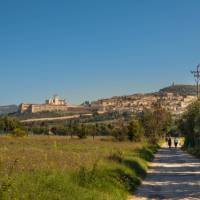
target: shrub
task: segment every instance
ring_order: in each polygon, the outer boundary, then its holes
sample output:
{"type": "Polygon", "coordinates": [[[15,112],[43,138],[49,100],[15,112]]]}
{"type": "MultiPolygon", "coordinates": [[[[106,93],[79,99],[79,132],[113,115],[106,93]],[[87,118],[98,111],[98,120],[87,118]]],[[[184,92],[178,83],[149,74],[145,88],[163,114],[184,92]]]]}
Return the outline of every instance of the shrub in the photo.
{"type": "Polygon", "coordinates": [[[127,131],[126,127],[118,127],[114,129],[112,133],[113,137],[117,140],[119,141],[123,141],[127,139],[127,131]]]}
{"type": "Polygon", "coordinates": [[[0,120],[0,132],[3,132],[7,133],[14,130],[16,128],[21,128],[22,126],[22,124],[18,121],[12,118],[8,117],[1,117],[0,120]]]}
{"type": "Polygon", "coordinates": [[[183,114],[182,118],[178,121],[178,126],[180,131],[184,134],[185,138],[185,142],[184,144],[185,148],[192,148],[190,147],[196,148],[200,148],[200,140],[199,142],[200,134],[200,101],[198,100],[189,106],[187,111],[183,114]]]}
{"type": "Polygon", "coordinates": [[[15,128],[11,133],[12,135],[18,137],[22,137],[27,136],[27,135],[26,131],[23,130],[19,128],[15,128]]]}
{"type": "Polygon", "coordinates": [[[49,130],[48,127],[44,126],[35,126],[31,128],[31,130],[33,133],[38,135],[42,134],[47,135],[49,134],[49,130]]]}
{"type": "Polygon", "coordinates": [[[138,120],[134,120],[130,122],[128,126],[128,139],[131,141],[140,141],[143,136],[143,129],[140,122],[138,120]]]}
{"type": "Polygon", "coordinates": [[[82,124],[79,128],[78,126],[78,131],[77,129],[78,133],[77,136],[81,139],[83,139],[87,137],[87,127],[82,124]]]}
{"type": "Polygon", "coordinates": [[[115,139],[119,141],[123,141],[127,139],[127,136],[128,130],[126,125],[125,122],[120,120],[113,130],[112,129],[112,134],[115,139]]]}

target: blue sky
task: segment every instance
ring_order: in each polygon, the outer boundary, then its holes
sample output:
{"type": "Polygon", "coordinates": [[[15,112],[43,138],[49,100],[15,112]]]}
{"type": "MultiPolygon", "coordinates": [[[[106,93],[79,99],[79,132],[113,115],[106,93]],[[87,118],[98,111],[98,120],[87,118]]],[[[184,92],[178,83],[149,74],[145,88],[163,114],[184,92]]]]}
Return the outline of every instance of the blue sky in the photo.
{"type": "Polygon", "coordinates": [[[42,102],[46,98],[56,93],[65,98],[71,103],[79,104],[85,100],[90,100],[117,95],[131,94],[137,92],[149,92],[157,90],[172,83],[193,83],[193,79],[189,72],[200,62],[200,29],[199,16],[200,0],[170,0],[166,1],[156,0],[59,0],[0,0],[0,95],[0,105],[4,105],[23,102],[42,102]]]}

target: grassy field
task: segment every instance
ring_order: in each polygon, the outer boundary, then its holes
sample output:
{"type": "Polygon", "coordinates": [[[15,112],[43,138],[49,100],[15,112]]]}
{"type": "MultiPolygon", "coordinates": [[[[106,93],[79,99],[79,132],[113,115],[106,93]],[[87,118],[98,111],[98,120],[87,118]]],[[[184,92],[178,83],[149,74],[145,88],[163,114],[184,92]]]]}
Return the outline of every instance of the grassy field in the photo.
{"type": "Polygon", "coordinates": [[[151,146],[146,142],[141,143],[121,142],[113,142],[109,137],[97,137],[94,141],[90,138],[84,140],[72,139],[65,137],[58,137],[38,136],[36,137],[19,138],[7,137],[0,137],[0,199],[5,200],[84,200],[125,200],[129,194],[133,192],[135,188],[145,176],[148,163],[153,157],[153,154],[159,146],[151,146]]]}

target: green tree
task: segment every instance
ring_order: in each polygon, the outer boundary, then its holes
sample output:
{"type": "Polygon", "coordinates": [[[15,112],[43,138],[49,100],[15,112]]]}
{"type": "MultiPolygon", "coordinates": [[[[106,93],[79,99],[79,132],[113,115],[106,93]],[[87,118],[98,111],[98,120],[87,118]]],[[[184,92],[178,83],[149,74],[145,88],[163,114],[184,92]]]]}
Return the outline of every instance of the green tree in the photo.
{"type": "Polygon", "coordinates": [[[178,123],[178,127],[180,131],[184,134],[185,138],[185,147],[194,147],[197,145],[199,145],[198,138],[200,138],[200,99],[189,106],[187,110],[183,115],[179,121],[178,123]]]}
{"type": "Polygon", "coordinates": [[[128,139],[131,141],[136,141],[136,142],[141,140],[143,136],[143,129],[141,123],[140,124],[139,120],[133,119],[135,120],[130,121],[128,125],[128,139]]]}
{"type": "Polygon", "coordinates": [[[128,134],[128,129],[124,122],[120,120],[113,130],[112,129],[112,134],[115,139],[119,141],[123,141],[127,139],[127,134],[128,136],[127,132],[128,134]]]}
{"type": "Polygon", "coordinates": [[[0,132],[4,132],[7,133],[11,132],[16,128],[22,128],[23,126],[20,122],[15,119],[8,117],[2,117],[4,118],[0,118],[0,132]]]}
{"type": "Polygon", "coordinates": [[[88,125],[87,127],[88,131],[88,135],[91,135],[93,138],[94,141],[96,135],[97,135],[96,131],[97,132],[96,124],[94,125],[88,125]]]}
{"type": "Polygon", "coordinates": [[[77,135],[80,139],[82,139],[86,138],[88,133],[88,129],[86,125],[82,124],[79,126],[77,126],[77,132],[78,130],[77,135]]]}
{"type": "Polygon", "coordinates": [[[144,110],[140,118],[141,123],[144,128],[145,135],[152,143],[156,143],[160,138],[165,136],[169,131],[171,126],[172,118],[171,119],[171,114],[168,112],[158,104],[156,104],[152,110],[144,110]]]}

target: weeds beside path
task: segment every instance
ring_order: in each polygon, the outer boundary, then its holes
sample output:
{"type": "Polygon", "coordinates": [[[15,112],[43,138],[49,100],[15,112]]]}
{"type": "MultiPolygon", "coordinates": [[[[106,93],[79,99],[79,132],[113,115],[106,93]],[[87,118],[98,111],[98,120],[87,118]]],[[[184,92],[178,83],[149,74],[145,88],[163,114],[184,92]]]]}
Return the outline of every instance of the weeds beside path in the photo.
{"type": "Polygon", "coordinates": [[[63,137],[41,137],[16,138],[0,137],[0,200],[47,200],[122,200],[126,200],[128,195],[134,190],[145,176],[148,165],[148,161],[152,160],[154,154],[159,147],[156,145],[150,145],[146,142],[141,143],[121,142],[115,142],[99,138],[94,141],[90,138],[85,140],[71,139],[63,137]]]}

